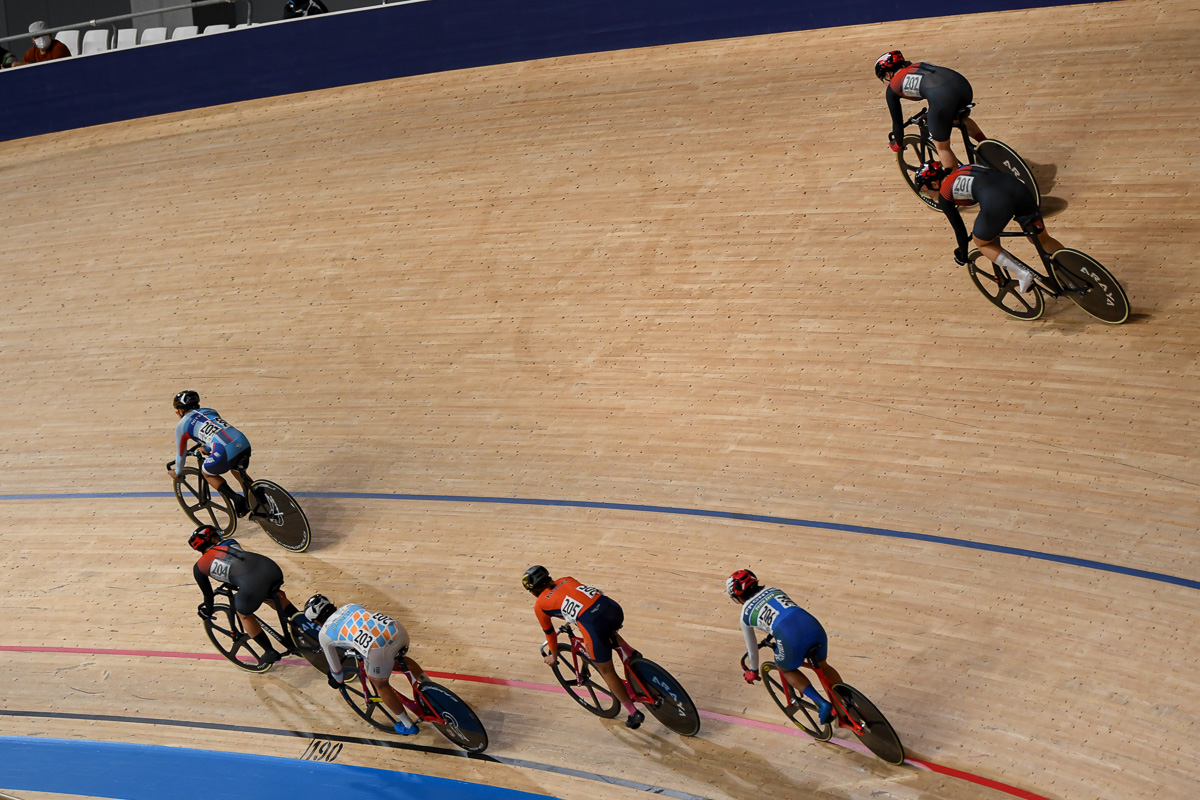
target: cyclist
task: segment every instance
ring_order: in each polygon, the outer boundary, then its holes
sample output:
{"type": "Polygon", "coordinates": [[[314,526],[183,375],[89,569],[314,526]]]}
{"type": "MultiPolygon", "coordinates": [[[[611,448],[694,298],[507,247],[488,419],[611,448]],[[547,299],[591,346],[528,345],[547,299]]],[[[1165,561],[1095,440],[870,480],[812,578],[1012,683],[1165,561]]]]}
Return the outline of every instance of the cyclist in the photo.
{"type": "Polygon", "coordinates": [[[404,627],[386,615],[369,612],[360,605],[350,604],[337,608],[325,595],[317,594],[307,600],[304,613],[307,619],[320,626],[319,641],[330,666],[328,681],[331,688],[340,689],[343,682],[342,664],[337,652],[338,648],[353,650],[363,657],[368,678],[384,705],[397,718],[393,729],[400,735],[418,734],[417,724],[410,719],[400,699],[390,685],[389,679],[394,668],[402,662],[422,684],[428,680],[428,676],[414,660],[408,657],[409,635],[404,627]]]}
{"type": "Polygon", "coordinates": [[[549,644],[543,661],[552,667],[557,663],[558,635],[552,618],[562,619],[568,623],[578,623],[588,654],[610,690],[628,714],[625,724],[630,729],[637,729],[645,719],[643,713],[634,706],[622,680],[618,677],[611,652],[614,646],[629,647],[618,632],[624,621],[623,611],[617,603],[593,587],[583,585],[570,576],[553,580],[545,567],[538,565],[526,570],[522,578],[522,586],[536,597],[535,614],[549,644]]]}
{"type": "Polygon", "coordinates": [[[957,123],[964,124],[970,137],[978,142],[986,138],[977,123],[969,117],[970,109],[966,107],[973,101],[973,90],[966,78],[953,70],[924,62],[913,63],[906,60],[900,51],[896,50],[883,54],[875,63],[876,76],[887,85],[885,96],[892,122],[892,131],[889,135],[890,148],[898,153],[902,147],[904,125],[900,100],[923,100],[928,104],[927,123],[930,137],[934,140],[941,162],[955,168],[960,164],[951,149],[949,141],[953,126],[957,123]]]}
{"type": "Polygon", "coordinates": [[[1015,177],[1005,172],[976,164],[948,170],[935,160],[923,164],[914,176],[915,185],[937,192],[939,208],[947,216],[956,236],[955,261],[961,265],[966,263],[968,245],[970,241],[990,260],[1018,279],[1020,293],[1029,292],[1036,273],[1000,245],[1000,232],[1015,218],[1027,234],[1036,235],[1043,248],[1051,254],[1063,246],[1047,232],[1037,203],[1028,187],[1015,177]],[[979,204],[979,211],[969,239],[958,207],[979,204]]]}
{"type": "Polygon", "coordinates": [[[202,554],[193,569],[193,576],[205,597],[200,612],[210,619],[213,613],[214,593],[210,579],[215,579],[236,589],[234,596],[234,608],[246,632],[263,650],[262,663],[271,664],[282,658],[253,615],[264,603],[278,611],[282,627],[287,631],[287,621],[300,612],[287,598],[281,587],[284,578],[280,567],[268,557],[246,551],[233,539],[221,540],[219,532],[210,526],[200,526],[189,536],[189,546],[202,554]]]}
{"type": "Polygon", "coordinates": [[[726,581],[726,592],[733,601],[742,604],[741,625],[747,648],[747,667],[742,676],[750,684],[760,679],[758,650],[755,629],[771,634],[775,640],[775,663],[790,685],[816,705],[822,725],[827,723],[833,718],[833,705],[817,693],[806,676],[798,669],[814,646],[820,647],[814,655],[817,663],[834,684],[842,683],[840,674],[827,663],[828,643],[827,634],[817,619],[794,602],[780,588],[762,587],[752,570],[744,569],[733,573],[726,581]]]}
{"type": "Polygon", "coordinates": [[[175,412],[180,419],[175,428],[176,459],[166,467],[173,479],[183,468],[189,439],[198,442],[205,457],[200,471],[207,482],[233,505],[238,516],[243,517],[251,510],[245,497],[234,492],[222,475],[232,469],[242,486],[243,493],[248,493],[251,480],[245,473],[251,454],[251,446],[245,435],[231,426],[212,408],[201,408],[199,393],[189,390],[177,394],[173,401],[175,412]]]}

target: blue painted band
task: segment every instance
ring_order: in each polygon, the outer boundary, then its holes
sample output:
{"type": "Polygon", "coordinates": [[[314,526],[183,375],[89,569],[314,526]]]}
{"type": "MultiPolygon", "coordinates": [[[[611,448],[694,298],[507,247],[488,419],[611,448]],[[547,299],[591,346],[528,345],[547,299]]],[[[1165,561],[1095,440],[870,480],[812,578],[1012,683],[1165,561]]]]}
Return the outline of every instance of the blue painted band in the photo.
{"type": "Polygon", "coordinates": [[[532,800],[546,796],[454,780],[341,764],[163,746],[26,737],[0,736],[0,785],[10,790],[46,792],[137,800],[212,800],[213,795],[247,797],[337,797],[341,800],[378,800],[385,797],[400,800],[532,800]],[[229,782],[224,791],[236,794],[221,794],[220,783],[229,782]]]}
{"type": "MultiPolygon", "coordinates": [[[[794,527],[830,530],[889,538],[922,542],[1023,557],[1133,577],[1200,590],[1200,581],[1162,573],[1069,556],[982,542],[882,528],[727,511],[591,501],[473,496],[348,492],[295,492],[296,497],[340,499],[393,500],[521,505],[612,510],[691,516],[707,518],[739,520],[794,527]]],[[[23,500],[156,498],[175,497],[171,492],[112,492],[107,493],[51,494],[20,494],[0,495],[0,501],[23,500]]]]}

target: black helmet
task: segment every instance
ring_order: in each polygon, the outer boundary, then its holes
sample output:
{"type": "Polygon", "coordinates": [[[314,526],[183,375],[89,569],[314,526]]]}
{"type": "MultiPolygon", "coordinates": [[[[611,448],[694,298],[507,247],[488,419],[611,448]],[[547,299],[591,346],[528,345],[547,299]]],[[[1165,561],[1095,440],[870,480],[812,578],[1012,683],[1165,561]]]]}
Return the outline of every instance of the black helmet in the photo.
{"type": "Polygon", "coordinates": [[[194,530],[189,539],[189,545],[196,551],[203,553],[221,541],[220,532],[211,526],[203,525],[194,530]]]}
{"type": "Polygon", "coordinates": [[[920,188],[931,188],[932,182],[942,180],[948,175],[950,171],[944,168],[940,162],[935,160],[931,160],[922,164],[913,177],[913,184],[920,188]]]}
{"type": "Polygon", "coordinates": [[[173,404],[174,408],[180,410],[190,410],[198,408],[201,400],[197,391],[187,390],[179,393],[174,397],[173,404]]]}
{"type": "Polygon", "coordinates": [[[552,581],[547,569],[543,566],[539,565],[535,565],[527,569],[524,573],[522,579],[522,584],[525,589],[535,595],[539,595],[552,581]]]}
{"type": "Polygon", "coordinates": [[[903,54],[898,50],[894,50],[886,53],[879,57],[875,64],[875,73],[880,81],[885,80],[886,73],[895,71],[911,63],[904,59],[903,54]]]}

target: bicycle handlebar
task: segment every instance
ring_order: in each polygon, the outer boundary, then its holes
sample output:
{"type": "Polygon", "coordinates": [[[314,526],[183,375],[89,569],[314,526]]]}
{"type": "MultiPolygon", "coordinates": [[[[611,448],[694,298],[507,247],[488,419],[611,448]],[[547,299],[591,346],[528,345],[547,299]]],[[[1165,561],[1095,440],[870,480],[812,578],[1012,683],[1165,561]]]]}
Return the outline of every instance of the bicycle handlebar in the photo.
{"type": "Polygon", "coordinates": [[[904,127],[907,127],[917,123],[926,115],[928,108],[922,108],[904,123],[904,127]]]}

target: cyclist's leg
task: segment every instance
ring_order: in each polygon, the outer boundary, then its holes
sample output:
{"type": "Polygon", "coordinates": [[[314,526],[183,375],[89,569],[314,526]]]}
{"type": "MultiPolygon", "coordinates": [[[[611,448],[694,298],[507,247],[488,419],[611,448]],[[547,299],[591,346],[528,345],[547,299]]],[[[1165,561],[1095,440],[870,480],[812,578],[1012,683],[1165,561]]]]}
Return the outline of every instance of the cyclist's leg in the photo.
{"type": "Polygon", "coordinates": [[[965,81],[959,82],[947,83],[928,92],[926,99],[929,105],[927,121],[930,137],[934,142],[938,152],[938,159],[945,168],[952,170],[958,167],[960,163],[951,148],[950,141],[954,123],[958,121],[960,109],[971,102],[971,88],[965,81]]]}
{"type": "Polygon", "coordinates": [[[424,683],[430,680],[428,676],[420,665],[413,659],[405,655],[397,657],[403,659],[404,664],[417,680],[418,683],[424,683]]]}
{"type": "Polygon", "coordinates": [[[416,733],[415,727],[398,695],[390,685],[389,680],[397,658],[402,657],[408,646],[407,633],[402,632],[396,639],[381,645],[371,647],[365,660],[365,668],[367,677],[378,694],[383,704],[397,718],[396,733],[416,733]]]}
{"type": "Polygon", "coordinates": [[[1054,238],[1050,236],[1046,228],[1038,206],[1031,196],[1023,199],[1021,206],[1015,211],[1015,218],[1021,226],[1023,231],[1028,235],[1035,235],[1039,243],[1048,255],[1052,254],[1058,250],[1063,249],[1063,245],[1054,238]]]}
{"type": "Polygon", "coordinates": [[[639,714],[634,706],[622,680],[618,677],[613,659],[612,650],[613,642],[617,641],[617,632],[623,623],[623,611],[619,605],[606,596],[602,596],[576,620],[589,655],[609,689],[632,718],[639,714]]]}
{"type": "Polygon", "coordinates": [[[253,616],[264,603],[269,601],[273,590],[278,588],[283,582],[283,575],[278,565],[268,559],[264,559],[257,569],[238,577],[238,589],[234,601],[235,610],[244,623],[247,634],[264,649],[264,658],[274,661],[280,657],[266,634],[253,616]]]}
{"type": "Polygon", "coordinates": [[[251,449],[248,445],[233,461],[231,467],[231,472],[237,479],[242,488],[243,494],[249,497],[249,493],[250,487],[253,481],[246,471],[251,457],[251,449]]]}
{"type": "Polygon", "coordinates": [[[217,491],[233,505],[238,516],[244,516],[249,509],[245,499],[233,490],[222,475],[232,469],[224,450],[219,443],[214,442],[212,450],[201,466],[201,472],[212,488],[217,491]]]}
{"type": "Polygon", "coordinates": [[[832,705],[818,694],[807,677],[799,669],[810,652],[814,652],[814,658],[819,664],[826,659],[828,647],[828,638],[822,626],[812,615],[798,607],[783,612],[773,626],[772,632],[776,640],[775,660],[777,665],[787,681],[816,706],[822,723],[828,722],[832,715],[832,705]]]}
{"type": "Polygon", "coordinates": [[[839,672],[829,664],[827,660],[822,659],[818,661],[818,665],[828,678],[832,684],[844,683],[839,672]]]}

